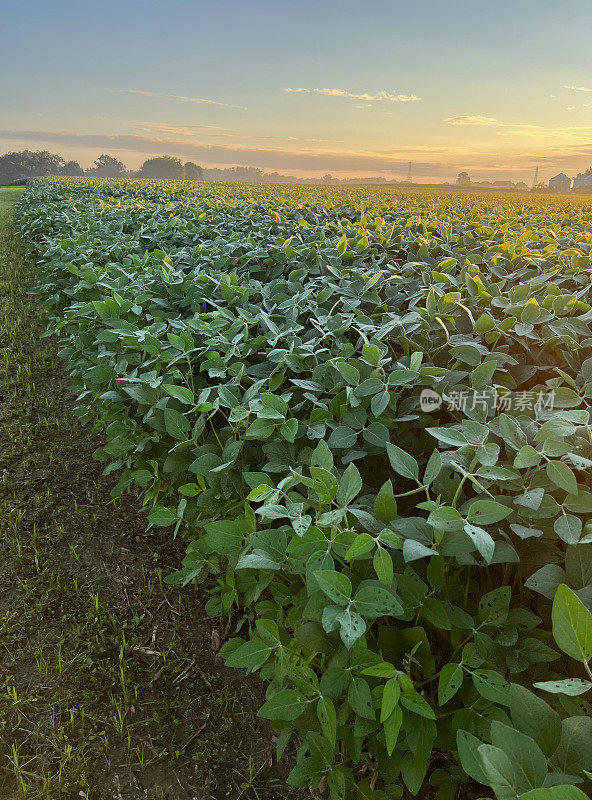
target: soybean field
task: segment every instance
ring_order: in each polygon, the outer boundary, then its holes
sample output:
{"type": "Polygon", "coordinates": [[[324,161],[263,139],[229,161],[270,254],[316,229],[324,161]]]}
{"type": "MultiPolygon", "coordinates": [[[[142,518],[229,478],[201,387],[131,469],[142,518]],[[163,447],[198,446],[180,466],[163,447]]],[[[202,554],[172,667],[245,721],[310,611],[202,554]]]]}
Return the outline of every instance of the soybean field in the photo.
{"type": "Polygon", "coordinates": [[[443,800],[585,800],[592,792],[592,356],[592,203],[584,198],[412,189],[342,188],[74,178],[31,180],[17,207],[17,225],[33,271],[35,289],[76,394],[75,422],[101,441],[94,455],[114,481],[113,499],[133,498],[144,536],[171,537],[186,553],[163,580],[204,601],[208,616],[229,621],[217,655],[227,666],[255,674],[266,694],[258,710],[262,737],[274,737],[276,759],[285,766],[287,785],[333,800],[383,800],[413,796],[443,800]]]}

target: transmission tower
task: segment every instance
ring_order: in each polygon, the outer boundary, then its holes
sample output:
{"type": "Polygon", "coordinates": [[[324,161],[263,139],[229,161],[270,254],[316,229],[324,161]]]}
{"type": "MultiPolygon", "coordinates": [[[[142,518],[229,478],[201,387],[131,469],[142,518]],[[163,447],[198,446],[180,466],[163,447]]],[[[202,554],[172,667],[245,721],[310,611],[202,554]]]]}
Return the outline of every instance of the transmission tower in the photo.
{"type": "Polygon", "coordinates": [[[537,165],[535,169],[533,181],[532,186],[533,189],[537,186],[538,182],[539,170],[539,166],[537,165]]]}
{"type": "Polygon", "coordinates": [[[407,181],[408,183],[412,183],[413,179],[412,178],[412,164],[413,163],[409,162],[408,170],[407,181]]]}

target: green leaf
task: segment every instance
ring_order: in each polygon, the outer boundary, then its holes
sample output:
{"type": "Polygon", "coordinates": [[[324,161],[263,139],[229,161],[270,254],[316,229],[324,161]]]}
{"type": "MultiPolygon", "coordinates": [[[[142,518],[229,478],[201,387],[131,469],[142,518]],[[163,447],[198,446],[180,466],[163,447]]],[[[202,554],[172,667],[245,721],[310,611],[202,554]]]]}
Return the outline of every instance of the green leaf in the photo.
{"type": "Polygon", "coordinates": [[[438,688],[438,699],[439,705],[443,705],[451,699],[455,695],[462,685],[464,673],[462,667],[454,663],[449,663],[442,668],[439,679],[438,688]]]}
{"type": "Polygon", "coordinates": [[[328,446],[332,449],[350,449],[356,444],[357,438],[357,433],[347,426],[341,425],[334,429],[331,434],[328,441],[328,446]]]}
{"type": "Polygon", "coordinates": [[[372,550],[375,545],[375,541],[373,537],[365,532],[361,534],[358,534],[344,555],[346,561],[356,558],[372,550]]]}
{"type": "Polygon", "coordinates": [[[403,554],[404,558],[407,563],[416,560],[427,557],[430,557],[434,555],[438,555],[437,551],[426,546],[412,539],[408,539],[404,541],[403,548],[403,554]]]}
{"type": "Polygon", "coordinates": [[[518,452],[515,457],[513,462],[513,466],[518,469],[522,469],[539,465],[542,456],[537,450],[530,445],[523,445],[518,452]]]}
{"type": "Polygon", "coordinates": [[[478,692],[485,698],[494,703],[506,706],[510,705],[510,684],[496,671],[480,669],[473,672],[473,682],[478,692]]]}
{"type": "Polygon", "coordinates": [[[577,544],[581,538],[582,530],[582,521],[576,516],[568,514],[563,514],[554,521],[554,530],[558,537],[568,544],[573,545],[577,544]]]}
{"type": "Polygon", "coordinates": [[[569,678],[561,680],[538,682],[534,684],[535,687],[553,694],[564,694],[568,696],[578,696],[592,689],[592,682],[576,678],[569,678]]]}
{"type": "Polygon", "coordinates": [[[409,711],[425,718],[435,720],[436,716],[433,710],[425,698],[414,690],[406,690],[401,693],[400,701],[409,711]]]}
{"type": "Polygon", "coordinates": [[[394,575],[394,570],[392,558],[388,551],[381,547],[379,547],[374,554],[373,563],[374,568],[379,581],[387,586],[392,586],[394,575]]]}
{"type": "Polygon", "coordinates": [[[332,469],[334,464],[333,460],[333,456],[327,442],[321,439],[312,454],[310,463],[311,467],[319,467],[330,472],[332,469]]]}
{"type": "Polygon", "coordinates": [[[342,606],[347,605],[350,599],[352,590],[351,582],[344,574],[331,570],[318,570],[314,572],[314,576],[321,590],[335,603],[342,606]]]}
{"type": "Polygon", "coordinates": [[[369,684],[363,679],[353,675],[348,691],[348,702],[353,711],[360,716],[366,719],[375,720],[375,713],[372,707],[372,701],[369,684]]]}
{"type": "Polygon", "coordinates": [[[162,506],[154,506],[149,513],[148,517],[150,524],[162,527],[167,527],[175,523],[177,519],[176,513],[170,509],[162,506]]]}
{"type": "Polygon", "coordinates": [[[264,418],[256,418],[249,426],[245,435],[247,439],[263,440],[269,438],[276,428],[273,420],[264,418]]]}
{"type": "Polygon", "coordinates": [[[424,600],[421,606],[421,615],[433,625],[442,630],[451,630],[452,626],[444,604],[434,597],[427,596],[424,600]]]}
{"type": "Polygon", "coordinates": [[[178,492],[185,497],[193,497],[197,496],[200,492],[200,488],[197,484],[193,483],[188,483],[179,487],[178,492]]]}
{"type": "Polygon", "coordinates": [[[419,466],[415,458],[394,444],[388,442],[386,445],[387,452],[391,465],[396,472],[402,476],[414,480],[418,480],[419,474],[419,466]]]}
{"type": "Polygon", "coordinates": [[[431,485],[435,479],[440,474],[442,467],[442,460],[439,452],[436,448],[432,453],[426,465],[423,482],[427,486],[431,485]]]}
{"type": "Polygon", "coordinates": [[[154,404],[158,400],[158,395],[157,391],[146,385],[131,384],[133,385],[123,387],[123,391],[130,396],[140,404],[149,406],[154,404]]]}
{"type": "Polygon", "coordinates": [[[562,439],[570,436],[574,434],[576,429],[573,423],[563,417],[557,416],[545,422],[541,427],[535,436],[535,441],[545,442],[548,439],[562,439]]]}
{"type": "Polygon", "coordinates": [[[560,716],[550,705],[526,688],[518,684],[512,684],[510,691],[510,710],[512,721],[516,728],[535,740],[544,753],[549,757],[555,752],[561,738],[562,728],[560,716]]]}
{"type": "Polygon", "coordinates": [[[577,514],[588,514],[592,513],[592,493],[583,489],[579,489],[576,496],[570,495],[565,499],[563,504],[566,509],[577,514]]]}
{"type": "Polygon", "coordinates": [[[550,599],[554,597],[557,589],[560,584],[566,580],[566,573],[562,568],[555,564],[547,564],[538,570],[526,580],[525,585],[528,588],[541,594],[550,599]]]}
{"type": "Polygon", "coordinates": [[[364,343],[362,350],[362,355],[365,360],[370,364],[374,366],[378,366],[382,352],[380,348],[376,345],[364,343]]]}
{"type": "Polygon", "coordinates": [[[401,691],[398,681],[394,678],[392,678],[385,684],[382,696],[380,722],[382,723],[391,715],[398,703],[401,691]]]}
{"type": "Polygon", "coordinates": [[[386,410],[390,401],[390,394],[388,390],[384,390],[384,391],[374,395],[371,400],[371,413],[378,417],[386,410]]]}
{"type": "Polygon", "coordinates": [[[423,729],[420,738],[420,743],[415,753],[410,750],[404,754],[401,760],[401,776],[406,787],[413,796],[417,795],[423,784],[430,764],[431,744],[431,739],[425,734],[423,729]]]}
{"type": "Polygon", "coordinates": [[[492,378],[497,366],[497,360],[490,360],[484,362],[475,368],[471,373],[470,378],[472,388],[479,390],[491,386],[492,378]]]}
{"type": "Polygon", "coordinates": [[[519,766],[500,748],[487,744],[479,745],[478,751],[484,773],[487,777],[486,783],[491,786],[499,800],[515,800],[518,796],[532,787],[523,774],[519,766]]]}
{"type": "Polygon", "coordinates": [[[487,312],[483,312],[476,321],[473,329],[476,333],[483,334],[488,332],[492,330],[495,326],[495,321],[491,315],[487,312]]]}
{"type": "Polygon", "coordinates": [[[469,732],[462,730],[458,730],[456,739],[457,741],[457,749],[463,770],[473,779],[482,784],[488,784],[488,779],[483,769],[481,759],[478,750],[483,743],[469,732]]]}
{"type": "Polygon", "coordinates": [[[496,523],[504,519],[512,513],[512,509],[504,505],[494,501],[486,500],[479,500],[472,503],[469,508],[467,518],[470,523],[474,523],[478,525],[487,525],[496,523]]]}
{"type": "Polygon", "coordinates": [[[222,385],[218,387],[218,394],[221,404],[225,407],[232,409],[240,405],[240,395],[238,398],[234,391],[240,392],[239,387],[233,387],[235,391],[229,386],[222,385]]]}
{"type": "Polygon", "coordinates": [[[169,395],[187,405],[193,405],[195,402],[194,395],[192,391],[185,387],[169,384],[163,384],[163,388],[169,395]]]}
{"type": "Polygon", "coordinates": [[[280,435],[287,441],[291,443],[295,440],[298,429],[298,421],[293,418],[288,419],[280,426],[279,431],[280,435]]]}
{"type": "Polygon", "coordinates": [[[321,503],[326,504],[331,504],[337,495],[338,489],[338,482],[335,476],[329,471],[321,467],[311,466],[310,470],[313,481],[313,489],[317,494],[321,503]]]}
{"type": "Polygon", "coordinates": [[[385,742],[388,755],[391,756],[395,748],[403,719],[402,709],[397,705],[391,714],[384,722],[384,726],[385,742]]]}
{"type": "Polygon", "coordinates": [[[265,643],[258,639],[254,639],[241,645],[230,654],[226,659],[226,666],[237,668],[246,668],[252,671],[259,669],[267,660],[272,653],[272,649],[265,643]]]}
{"type": "Polygon", "coordinates": [[[592,614],[584,605],[574,592],[566,584],[561,584],[557,590],[553,602],[552,613],[553,635],[559,647],[566,653],[578,661],[587,662],[592,658],[592,614]]]}
{"type": "Polygon", "coordinates": [[[479,618],[484,625],[500,626],[504,624],[508,616],[511,594],[511,587],[505,586],[494,590],[484,595],[479,602],[479,618]]]}
{"type": "Polygon", "coordinates": [[[353,386],[357,386],[360,381],[360,374],[358,369],[354,365],[343,362],[333,362],[333,365],[344,379],[346,383],[353,386]]]}
{"type": "Polygon", "coordinates": [[[256,502],[263,500],[270,495],[275,491],[272,487],[267,484],[258,484],[247,496],[247,500],[251,501],[256,502]]]}
{"type": "Polygon", "coordinates": [[[165,428],[168,434],[177,440],[183,441],[188,439],[190,427],[190,422],[185,416],[176,410],[166,407],[164,410],[164,418],[165,428]]]}
{"type": "Polygon", "coordinates": [[[321,728],[323,734],[334,747],[336,743],[337,725],[337,720],[335,707],[332,701],[329,697],[321,696],[317,705],[317,715],[321,728]]]}
{"type": "Polygon", "coordinates": [[[521,795],[519,800],[588,800],[588,795],[584,794],[580,789],[573,785],[565,784],[561,784],[546,788],[535,788],[521,795]]]}
{"type": "Polygon", "coordinates": [[[391,481],[387,480],[382,486],[375,499],[374,506],[375,515],[387,526],[397,515],[397,505],[395,500],[391,481]]]}
{"type": "Polygon", "coordinates": [[[346,800],[346,773],[344,767],[337,765],[338,766],[333,765],[330,768],[327,778],[327,785],[329,789],[329,800],[346,800]]]}
{"type": "Polygon", "coordinates": [[[292,721],[298,718],[308,707],[309,701],[298,692],[292,689],[282,689],[271,697],[261,708],[258,713],[258,716],[273,721],[292,721]]]}
{"type": "Polygon", "coordinates": [[[451,427],[445,427],[441,428],[429,428],[425,430],[444,444],[460,447],[468,444],[468,440],[461,431],[451,427]]]}
{"type": "Polygon", "coordinates": [[[464,531],[471,539],[475,547],[483,558],[486,564],[490,564],[493,559],[495,548],[495,542],[491,535],[481,527],[473,525],[467,522],[464,526],[464,531]]]}
{"type": "Polygon", "coordinates": [[[235,569],[253,569],[276,570],[280,568],[281,564],[266,552],[256,547],[251,554],[247,554],[241,557],[237,563],[235,569]]]}
{"type": "Polygon", "coordinates": [[[578,487],[577,480],[573,472],[567,464],[561,461],[550,461],[546,467],[546,472],[547,476],[556,486],[573,495],[577,495],[578,491],[578,487]]]}
{"type": "Polygon", "coordinates": [[[427,520],[429,524],[437,530],[444,531],[457,531],[463,529],[464,521],[457,509],[449,506],[440,506],[432,511],[427,520]]]}
{"type": "Polygon", "coordinates": [[[350,503],[362,489],[362,480],[359,472],[356,466],[351,462],[340,478],[336,498],[337,503],[342,507],[347,507],[350,503]]]}
{"type": "Polygon", "coordinates": [[[398,669],[388,662],[380,662],[362,670],[363,674],[374,677],[393,678],[398,674],[398,669]]]}
{"type": "Polygon", "coordinates": [[[255,623],[257,632],[262,641],[263,641],[269,646],[273,648],[278,647],[281,643],[279,629],[277,623],[270,619],[258,619],[255,623]]]}
{"type": "Polygon", "coordinates": [[[356,610],[363,616],[370,618],[375,618],[383,616],[399,616],[403,615],[403,609],[396,597],[385,588],[369,585],[362,585],[356,592],[353,603],[356,610]]]}
{"type": "Polygon", "coordinates": [[[491,732],[492,744],[505,752],[514,764],[515,773],[519,769],[524,776],[525,782],[532,788],[542,786],[547,775],[547,758],[533,738],[497,720],[493,720],[491,724],[491,732]]]}

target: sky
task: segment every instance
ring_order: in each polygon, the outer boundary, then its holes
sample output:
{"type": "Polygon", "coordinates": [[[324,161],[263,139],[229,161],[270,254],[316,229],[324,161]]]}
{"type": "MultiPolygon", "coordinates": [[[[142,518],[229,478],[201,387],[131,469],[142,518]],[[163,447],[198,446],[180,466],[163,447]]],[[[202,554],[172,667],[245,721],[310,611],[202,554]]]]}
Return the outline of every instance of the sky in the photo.
{"type": "Polygon", "coordinates": [[[253,166],[292,175],[381,176],[402,179],[410,172],[416,182],[451,181],[464,169],[475,180],[523,180],[530,184],[537,165],[542,179],[563,171],[572,176],[592,165],[592,0],[354,0],[300,0],[296,3],[283,0],[106,0],[100,3],[83,0],[3,0],[0,58],[0,153],[22,149],[48,149],[89,167],[101,152],[117,156],[135,170],[149,155],[170,154],[206,166],[253,166]]]}

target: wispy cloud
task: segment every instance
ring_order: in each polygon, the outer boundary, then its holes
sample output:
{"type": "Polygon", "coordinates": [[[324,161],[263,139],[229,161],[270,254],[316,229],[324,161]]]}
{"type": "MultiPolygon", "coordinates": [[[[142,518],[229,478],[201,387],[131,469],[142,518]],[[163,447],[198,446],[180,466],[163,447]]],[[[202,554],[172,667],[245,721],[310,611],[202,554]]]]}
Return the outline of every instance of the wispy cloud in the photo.
{"type": "Polygon", "coordinates": [[[311,88],[297,87],[293,88],[287,87],[283,91],[289,93],[318,94],[326,96],[349,99],[358,101],[375,102],[383,101],[408,103],[411,102],[417,102],[422,99],[414,94],[398,94],[386,91],[380,91],[374,94],[370,93],[356,93],[348,90],[336,88],[311,88]]]}
{"type": "Polygon", "coordinates": [[[328,142],[335,143],[343,140],[309,137],[300,137],[289,135],[278,135],[240,134],[222,126],[187,124],[177,124],[134,121],[127,124],[136,129],[148,133],[161,133],[167,135],[177,136],[187,139],[194,139],[196,135],[202,136],[224,138],[238,140],[266,140],[282,142],[328,142]]]}
{"type": "Polygon", "coordinates": [[[583,86],[569,85],[565,85],[564,88],[566,89],[575,91],[588,93],[592,93],[592,88],[587,87],[583,86]]]}
{"type": "Polygon", "coordinates": [[[138,121],[127,123],[133,127],[146,132],[181,136],[185,137],[190,136],[194,136],[198,133],[203,134],[204,131],[214,131],[221,132],[229,130],[221,126],[186,124],[180,124],[158,123],[138,121]]]}
{"type": "Polygon", "coordinates": [[[182,102],[220,106],[230,108],[246,110],[245,106],[230,104],[215,100],[200,98],[189,97],[180,95],[164,93],[159,93],[150,91],[129,89],[114,90],[119,93],[143,96],[148,97],[168,99],[182,102]]]}
{"type": "Polygon", "coordinates": [[[459,126],[501,126],[502,124],[496,118],[479,115],[464,115],[458,116],[448,117],[443,120],[446,123],[459,126]]]}

